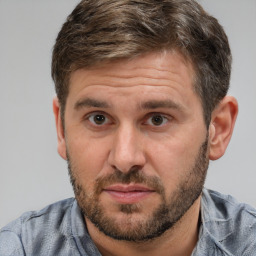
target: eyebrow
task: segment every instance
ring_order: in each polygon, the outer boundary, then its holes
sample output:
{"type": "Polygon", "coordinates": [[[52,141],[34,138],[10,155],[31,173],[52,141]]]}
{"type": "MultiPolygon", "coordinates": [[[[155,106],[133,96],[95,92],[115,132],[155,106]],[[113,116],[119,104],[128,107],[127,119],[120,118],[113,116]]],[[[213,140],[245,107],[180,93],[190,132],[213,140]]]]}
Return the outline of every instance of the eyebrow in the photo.
{"type": "Polygon", "coordinates": [[[78,110],[84,107],[88,107],[103,108],[109,108],[110,106],[107,102],[94,99],[90,98],[85,98],[81,100],[80,99],[77,103],[76,101],[74,108],[77,110],[78,110]]]}
{"type": "Polygon", "coordinates": [[[170,108],[180,110],[184,109],[183,108],[181,105],[171,100],[150,100],[152,101],[148,101],[141,104],[140,108],[145,109],[149,109],[166,108],[170,108]]]}
{"type": "MultiPolygon", "coordinates": [[[[142,109],[151,110],[149,109],[166,108],[170,108],[180,110],[184,109],[183,108],[181,105],[171,100],[152,100],[144,102],[141,103],[139,108],[142,109]]],[[[110,106],[107,102],[90,98],[85,98],[75,103],[74,109],[79,110],[84,107],[104,108],[110,108],[110,106]]]]}

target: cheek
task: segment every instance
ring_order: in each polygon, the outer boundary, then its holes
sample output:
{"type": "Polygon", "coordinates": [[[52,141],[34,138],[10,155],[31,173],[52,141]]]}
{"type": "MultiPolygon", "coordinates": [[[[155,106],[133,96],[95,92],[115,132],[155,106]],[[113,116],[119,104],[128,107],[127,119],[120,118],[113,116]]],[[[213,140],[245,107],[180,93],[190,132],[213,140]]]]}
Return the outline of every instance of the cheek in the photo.
{"type": "Polygon", "coordinates": [[[107,142],[99,141],[95,139],[88,138],[85,136],[76,136],[72,138],[68,138],[67,143],[67,147],[72,165],[74,174],[79,178],[81,184],[89,183],[93,183],[97,177],[101,176],[106,170],[106,166],[108,154],[108,149],[107,142]]]}
{"type": "Polygon", "coordinates": [[[200,146],[197,140],[196,144],[191,140],[185,141],[180,138],[170,138],[160,143],[156,143],[150,148],[154,149],[149,153],[149,158],[153,169],[156,173],[161,179],[165,185],[165,187],[171,190],[177,187],[181,180],[190,172],[194,165],[198,152],[200,146]]]}

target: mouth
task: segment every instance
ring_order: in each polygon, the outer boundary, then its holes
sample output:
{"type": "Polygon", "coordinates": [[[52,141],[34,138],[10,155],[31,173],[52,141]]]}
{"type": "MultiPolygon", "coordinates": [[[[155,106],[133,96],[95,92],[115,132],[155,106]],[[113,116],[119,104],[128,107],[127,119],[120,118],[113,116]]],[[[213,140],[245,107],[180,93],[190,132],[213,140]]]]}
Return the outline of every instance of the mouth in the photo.
{"type": "Polygon", "coordinates": [[[155,190],[149,188],[143,185],[137,184],[127,184],[129,185],[123,184],[117,184],[106,187],[103,191],[103,192],[107,193],[113,200],[121,204],[130,204],[137,203],[148,197],[154,193],[155,193],[155,190]]]}

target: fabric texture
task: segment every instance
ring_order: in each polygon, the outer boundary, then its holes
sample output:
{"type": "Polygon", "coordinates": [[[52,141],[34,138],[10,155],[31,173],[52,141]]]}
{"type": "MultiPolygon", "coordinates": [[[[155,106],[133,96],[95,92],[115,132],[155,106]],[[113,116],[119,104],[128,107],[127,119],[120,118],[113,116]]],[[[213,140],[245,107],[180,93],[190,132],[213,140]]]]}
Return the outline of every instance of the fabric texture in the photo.
{"type": "MultiPolygon", "coordinates": [[[[91,239],[89,235],[82,215],[79,206],[74,198],[70,198],[48,206],[42,210],[37,212],[29,212],[24,214],[18,219],[12,222],[0,230],[0,256],[20,256],[24,255],[29,256],[70,256],[76,256],[80,255],[97,256],[101,255],[91,239]]],[[[191,256],[256,256],[256,210],[248,205],[238,203],[232,196],[226,196],[214,191],[204,189],[201,201],[201,222],[198,242],[191,256]]]]}

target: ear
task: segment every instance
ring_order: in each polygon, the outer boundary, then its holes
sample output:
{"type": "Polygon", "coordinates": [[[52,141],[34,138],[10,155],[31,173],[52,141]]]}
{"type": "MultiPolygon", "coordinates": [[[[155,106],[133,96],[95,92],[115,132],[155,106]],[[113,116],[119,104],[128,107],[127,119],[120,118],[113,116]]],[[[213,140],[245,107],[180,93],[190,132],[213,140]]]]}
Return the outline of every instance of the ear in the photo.
{"type": "Polygon", "coordinates": [[[209,159],[214,160],[218,159],[223,156],[225,152],[231,138],[233,131],[236,119],[238,112],[238,104],[235,98],[230,96],[226,96],[219,104],[213,112],[209,129],[209,159]]]}
{"type": "Polygon", "coordinates": [[[67,159],[66,150],[65,134],[62,122],[61,117],[60,105],[57,97],[54,97],[53,102],[53,110],[55,118],[56,128],[57,132],[58,144],[58,152],[61,157],[66,160],[67,159]]]}

